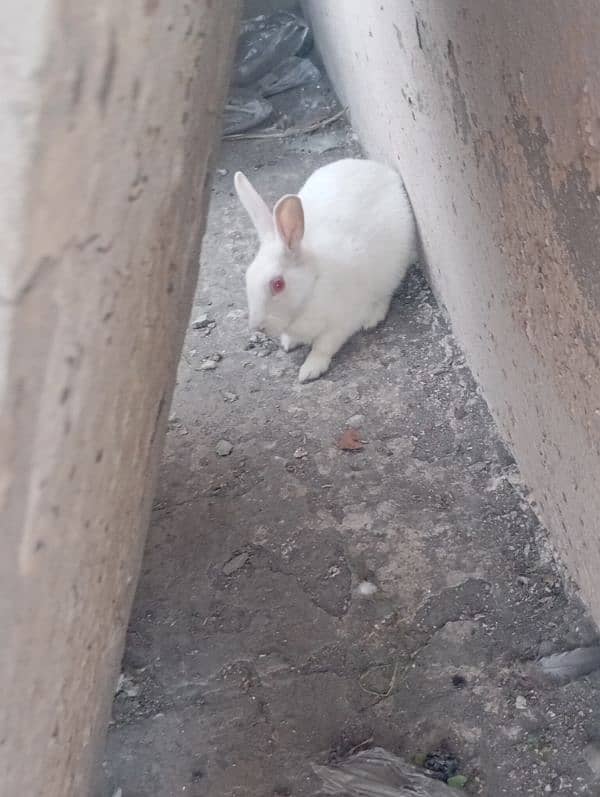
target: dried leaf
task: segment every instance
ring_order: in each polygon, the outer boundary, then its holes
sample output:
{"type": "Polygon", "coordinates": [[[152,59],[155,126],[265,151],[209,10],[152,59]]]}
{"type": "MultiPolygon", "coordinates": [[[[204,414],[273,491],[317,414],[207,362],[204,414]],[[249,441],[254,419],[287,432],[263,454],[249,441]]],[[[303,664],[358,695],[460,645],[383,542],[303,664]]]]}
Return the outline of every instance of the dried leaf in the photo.
{"type": "Polygon", "coordinates": [[[358,430],[353,428],[348,428],[342,435],[337,442],[337,446],[339,449],[348,451],[361,450],[364,448],[364,442],[361,438],[358,430]]]}

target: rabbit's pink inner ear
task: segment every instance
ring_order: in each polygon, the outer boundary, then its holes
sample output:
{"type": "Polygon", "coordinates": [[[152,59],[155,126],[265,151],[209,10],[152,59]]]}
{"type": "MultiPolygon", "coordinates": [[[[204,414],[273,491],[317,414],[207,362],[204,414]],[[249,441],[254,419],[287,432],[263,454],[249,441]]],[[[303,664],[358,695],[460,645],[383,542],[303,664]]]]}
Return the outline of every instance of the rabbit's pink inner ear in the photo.
{"type": "Polygon", "coordinates": [[[275,223],[279,234],[284,243],[289,249],[293,249],[299,245],[304,235],[304,215],[302,203],[299,197],[295,195],[288,195],[281,198],[275,206],[274,211],[275,223]]]}

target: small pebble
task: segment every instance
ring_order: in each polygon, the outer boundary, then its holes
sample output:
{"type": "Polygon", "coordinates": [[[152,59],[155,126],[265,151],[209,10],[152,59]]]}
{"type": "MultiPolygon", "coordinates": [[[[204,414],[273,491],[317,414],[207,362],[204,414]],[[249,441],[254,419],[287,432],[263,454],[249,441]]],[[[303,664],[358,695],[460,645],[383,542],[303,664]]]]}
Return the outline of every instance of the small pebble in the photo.
{"type": "Polygon", "coordinates": [[[238,570],[242,568],[249,558],[249,554],[247,552],[243,552],[233,557],[227,562],[223,565],[222,570],[225,575],[230,575],[238,570]]]}
{"type": "Polygon", "coordinates": [[[214,353],[210,355],[208,359],[209,359],[217,363],[221,361],[223,359],[221,354],[217,353],[214,353]]]}
{"type": "Polygon", "coordinates": [[[370,596],[374,594],[378,591],[378,587],[370,581],[365,580],[358,585],[357,590],[360,595],[366,596],[370,596]]]}
{"type": "Polygon", "coordinates": [[[201,329],[205,328],[214,323],[209,317],[208,314],[202,314],[195,319],[192,323],[192,329],[201,329]]]}
{"type": "Polygon", "coordinates": [[[207,359],[201,363],[198,370],[202,371],[206,371],[215,370],[217,367],[217,362],[211,359],[207,359]]]}
{"type": "Polygon", "coordinates": [[[256,347],[257,344],[261,341],[264,336],[261,335],[261,333],[253,333],[250,337],[247,343],[245,345],[243,350],[248,351],[256,347]]]}
{"type": "Polygon", "coordinates": [[[234,402],[238,400],[238,395],[232,392],[226,391],[222,393],[224,401],[229,402],[234,402]]]}
{"type": "Polygon", "coordinates": [[[298,447],[294,452],[293,456],[297,459],[301,459],[305,458],[308,454],[307,450],[301,447],[298,447]]]}
{"type": "Polygon", "coordinates": [[[253,333],[244,348],[245,351],[254,351],[255,356],[264,357],[268,356],[278,348],[278,344],[269,338],[263,333],[253,333]]]}
{"type": "Polygon", "coordinates": [[[364,424],[365,420],[365,416],[361,414],[357,414],[350,417],[346,422],[346,426],[354,428],[360,428],[364,424]]]}
{"type": "Polygon", "coordinates": [[[140,687],[134,683],[132,679],[128,676],[124,674],[120,674],[117,690],[117,694],[121,693],[131,698],[138,696],[140,691],[140,687]]]}
{"type": "Polygon", "coordinates": [[[527,708],[527,702],[525,697],[521,695],[517,696],[515,701],[515,705],[518,710],[526,710],[527,708]]]}
{"type": "Polygon", "coordinates": [[[215,451],[217,455],[223,457],[228,456],[232,453],[233,449],[232,443],[226,440],[220,440],[215,447],[215,451]]]}
{"type": "Polygon", "coordinates": [[[219,168],[216,170],[218,175],[223,176],[227,176],[229,172],[228,171],[227,169],[223,168],[219,168]]]}

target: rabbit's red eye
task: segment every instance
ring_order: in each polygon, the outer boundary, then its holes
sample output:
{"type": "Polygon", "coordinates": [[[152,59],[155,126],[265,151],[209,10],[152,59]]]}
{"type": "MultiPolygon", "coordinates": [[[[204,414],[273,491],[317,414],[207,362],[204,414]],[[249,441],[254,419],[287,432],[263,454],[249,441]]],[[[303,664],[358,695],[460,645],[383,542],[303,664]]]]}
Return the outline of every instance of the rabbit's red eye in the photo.
{"type": "Polygon", "coordinates": [[[271,280],[270,285],[271,293],[274,295],[280,293],[284,290],[285,286],[285,282],[282,277],[278,277],[271,280]]]}

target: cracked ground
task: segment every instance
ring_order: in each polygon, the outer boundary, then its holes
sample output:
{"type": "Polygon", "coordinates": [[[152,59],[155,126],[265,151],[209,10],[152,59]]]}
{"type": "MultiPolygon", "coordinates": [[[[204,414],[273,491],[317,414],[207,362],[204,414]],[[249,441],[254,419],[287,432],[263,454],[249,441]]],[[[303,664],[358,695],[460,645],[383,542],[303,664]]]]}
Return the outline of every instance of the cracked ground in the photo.
{"type": "MultiPolygon", "coordinates": [[[[452,333],[419,270],[413,270],[393,303],[389,318],[374,332],[357,335],[335,358],[330,372],[315,383],[300,386],[296,375],[306,351],[286,354],[265,340],[250,340],[242,274],[256,247],[255,235],[231,187],[234,170],[242,167],[269,201],[297,188],[316,166],[359,151],[351,131],[340,122],[311,134],[279,139],[224,143],[215,180],[194,311],[181,362],[144,562],[131,622],[104,762],[105,794],[126,797],[254,797],[319,795],[319,786],[309,764],[339,758],[358,745],[376,744],[421,764],[432,751],[451,757],[467,780],[464,793],[490,795],[600,794],[584,750],[600,736],[600,677],[597,673],[562,686],[540,685],[523,673],[524,663],[544,654],[594,642],[596,632],[574,596],[566,594],[512,459],[503,446],[452,333]],[[343,452],[335,444],[349,425],[359,430],[364,449],[343,452]],[[364,596],[356,588],[366,579],[378,589],[364,596]]],[[[322,106],[336,104],[324,87],[322,106]]]]}

